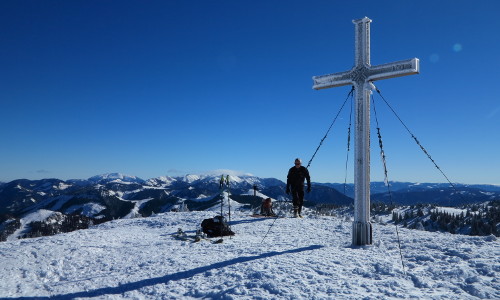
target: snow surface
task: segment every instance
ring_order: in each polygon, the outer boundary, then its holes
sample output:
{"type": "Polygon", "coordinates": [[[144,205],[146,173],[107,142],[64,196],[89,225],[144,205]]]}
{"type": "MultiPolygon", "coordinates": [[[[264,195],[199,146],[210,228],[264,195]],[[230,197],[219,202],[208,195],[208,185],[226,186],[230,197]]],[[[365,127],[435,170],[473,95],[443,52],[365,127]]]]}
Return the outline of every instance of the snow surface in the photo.
{"type": "Polygon", "coordinates": [[[476,237],[400,229],[402,251],[406,273],[402,267],[394,226],[374,224],[374,242],[373,246],[351,247],[351,223],[340,217],[319,217],[311,215],[303,219],[285,218],[250,218],[246,212],[233,212],[231,226],[236,235],[219,244],[211,243],[219,238],[194,243],[173,238],[179,227],[192,236],[203,219],[215,216],[215,212],[167,213],[145,218],[115,220],[89,229],[48,237],[0,242],[0,298],[17,299],[140,299],[424,299],[500,299],[500,244],[495,237],[476,237]],[[263,242],[263,237],[274,222],[273,227],[263,242]]]}

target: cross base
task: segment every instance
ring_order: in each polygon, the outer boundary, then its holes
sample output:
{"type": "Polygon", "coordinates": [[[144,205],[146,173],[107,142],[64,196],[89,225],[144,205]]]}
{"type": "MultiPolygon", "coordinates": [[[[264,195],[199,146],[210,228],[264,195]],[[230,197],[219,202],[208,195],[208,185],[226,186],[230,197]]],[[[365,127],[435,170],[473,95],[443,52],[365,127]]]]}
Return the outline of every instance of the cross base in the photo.
{"type": "Polygon", "coordinates": [[[352,242],[353,246],[371,245],[372,243],[372,226],[370,222],[362,222],[354,221],[352,225],[352,242]]]}

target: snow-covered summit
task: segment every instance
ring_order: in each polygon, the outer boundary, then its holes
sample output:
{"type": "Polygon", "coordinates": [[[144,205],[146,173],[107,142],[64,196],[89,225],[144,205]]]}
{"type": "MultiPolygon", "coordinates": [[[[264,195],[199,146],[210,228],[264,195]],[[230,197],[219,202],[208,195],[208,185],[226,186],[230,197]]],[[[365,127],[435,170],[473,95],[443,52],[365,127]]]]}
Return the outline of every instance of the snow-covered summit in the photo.
{"type": "Polygon", "coordinates": [[[351,223],[343,217],[322,217],[310,216],[303,219],[256,219],[242,213],[233,213],[231,229],[237,234],[231,238],[225,237],[223,243],[213,243],[217,238],[196,243],[175,239],[173,235],[180,227],[191,237],[203,219],[215,216],[216,212],[191,212],[186,213],[167,213],[148,218],[124,219],[105,223],[93,228],[54,236],[0,243],[0,298],[27,299],[65,299],[84,298],[107,299],[377,299],[500,299],[500,244],[495,237],[476,237],[400,229],[400,233],[404,268],[401,259],[394,226],[374,224],[374,242],[373,246],[351,247],[351,223]],[[268,236],[262,240],[273,224],[268,236]]]}
{"type": "Polygon", "coordinates": [[[152,186],[157,186],[155,187],[161,186],[166,187],[164,186],[169,186],[178,179],[168,176],[160,176],[160,177],[148,179],[146,182],[147,185],[152,186]]]}
{"type": "Polygon", "coordinates": [[[185,175],[182,180],[185,182],[190,183],[200,180],[203,177],[199,175],[193,175],[187,174],[189,175],[185,175]]]}
{"type": "Polygon", "coordinates": [[[192,174],[182,177],[182,181],[189,183],[200,182],[210,182],[219,183],[222,175],[226,179],[228,175],[230,184],[242,184],[246,183],[252,185],[260,182],[261,179],[248,173],[244,174],[240,172],[236,172],[228,170],[218,170],[218,172],[213,172],[205,174],[201,174],[197,175],[192,174]]]}
{"type": "Polygon", "coordinates": [[[254,175],[245,172],[232,170],[226,169],[219,169],[215,170],[204,172],[203,175],[206,175],[211,176],[209,175],[215,176],[228,175],[238,177],[253,177],[254,175]]]}
{"type": "Polygon", "coordinates": [[[97,175],[92,177],[87,180],[94,183],[105,183],[109,182],[116,181],[124,183],[144,183],[144,180],[135,176],[127,175],[119,173],[105,173],[107,174],[97,175]]]}

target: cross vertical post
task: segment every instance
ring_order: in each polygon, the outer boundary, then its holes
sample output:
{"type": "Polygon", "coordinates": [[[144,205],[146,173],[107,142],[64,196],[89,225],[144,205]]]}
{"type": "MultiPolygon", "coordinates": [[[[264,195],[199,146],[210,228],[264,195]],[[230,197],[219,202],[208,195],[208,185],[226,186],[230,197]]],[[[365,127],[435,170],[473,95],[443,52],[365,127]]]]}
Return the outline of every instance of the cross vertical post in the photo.
{"type": "Polygon", "coordinates": [[[354,21],[355,27],[355,63],[352,69],[348,71],[313,77],[314,84],[313,89],[322,89],[347,85],[353,85],[355,89],[355,113],[354,164],[354,210],[354,219],[352,227],[352,245],[372,245],[372,227],[370,221],[370,98],[372,87],[372,81],[410,75],[419,73],[419,60],[415,58],[371,67],[370,58],[370,19],[366,17],[354,21]]]}

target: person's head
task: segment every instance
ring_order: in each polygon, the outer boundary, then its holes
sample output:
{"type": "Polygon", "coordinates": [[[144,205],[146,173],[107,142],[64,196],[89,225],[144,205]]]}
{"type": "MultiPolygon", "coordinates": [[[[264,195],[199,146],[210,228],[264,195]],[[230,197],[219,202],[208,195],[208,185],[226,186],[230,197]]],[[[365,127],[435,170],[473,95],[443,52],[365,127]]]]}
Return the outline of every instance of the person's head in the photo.
{"type": "Polygon", "coordinates": [[[298,168],[301,166],[301,159],[300,158],[296,158],[295,161],[295,167],[298,168]]]}

